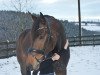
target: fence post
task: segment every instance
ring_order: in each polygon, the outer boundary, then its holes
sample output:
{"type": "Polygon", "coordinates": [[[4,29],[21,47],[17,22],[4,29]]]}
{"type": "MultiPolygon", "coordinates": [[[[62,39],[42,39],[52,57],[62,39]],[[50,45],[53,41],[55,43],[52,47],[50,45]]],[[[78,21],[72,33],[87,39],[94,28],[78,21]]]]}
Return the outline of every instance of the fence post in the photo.
{"type": "Polygon", "coordinates": [[[76,36],[74,36],[74,46],[76,45],[76,41],[75,43],[76,39],[76,36]]]}
{"type": "Polygon", "coordinates": [[[93,34],[93,46],[95,46],[95,34],[93,34]]]}
{"type": "Polygon", "coordinates": [[[81,47],[81,29],[82,31],[81,26],[81,9],[80,4],[80,0],[78,0],[78,14],[79,26],[79,44],[81,47]]]}
{"type": "Polygon", "coordinates": [[[9,56],[9,51],[8,53],[9,45],[9,40],[7,40],[7,59],[9,56]]]}

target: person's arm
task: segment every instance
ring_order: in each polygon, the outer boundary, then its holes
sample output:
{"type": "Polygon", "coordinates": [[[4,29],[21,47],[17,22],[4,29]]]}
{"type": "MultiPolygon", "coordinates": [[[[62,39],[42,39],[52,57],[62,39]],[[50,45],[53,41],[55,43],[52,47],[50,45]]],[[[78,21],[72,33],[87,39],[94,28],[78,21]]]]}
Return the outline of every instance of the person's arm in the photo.
{"type": "Polygon", "coordinates": [[[51,58],[46,60],[42,62],[41,61],[40,68],[41,69],[42,69],[46,68],[53,63],[53,60],[51,58]]]}
{"type": "Polygon", "coordinates": [[[60,52],[57,53],[61,56],[67,52],[69,51],[69,43],[67,38],[66,41],[66,42],[62,51],[61,49],[60,52]]]}
{"type": "Polygon", "coordinates": [[[40,67],[41,69],[46,68],[51,65],[52,65],[52,64],[55,60],[59,60],[60,56],[56,53],[54,53],[54,54],[51,58],[46,60],[42,62],[41,61],[40,67]]]}
{"type": "Polygon", "coordinates": [[[67,38],[66,43],[64,47],[64,49],[67,49],[69,45],[68,39],[67,38]]]}

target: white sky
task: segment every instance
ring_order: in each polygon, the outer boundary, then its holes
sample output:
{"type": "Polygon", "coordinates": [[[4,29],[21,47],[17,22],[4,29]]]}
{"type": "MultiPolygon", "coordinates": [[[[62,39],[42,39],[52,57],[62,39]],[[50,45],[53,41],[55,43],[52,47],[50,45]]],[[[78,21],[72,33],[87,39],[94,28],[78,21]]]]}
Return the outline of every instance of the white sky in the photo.
{"type": "MultiPolygon", "coordinates": [[[[75,20],[78,20],[77,15],[78,17],[78,8],[77,1],[79,0],[32,0],[32,2],[29,2],[31,0],[28,0],[28,3],[29,4],[25,4],[25,1],[27,0],[20,0],[23,2],[21,2],[23,7],[23,11],[27,11],[26,10],[31,12],[35,12],[35,13],[39,14],[39,12],[42,12],[43,14],[47,14],[55,17],[59,19],[75,20]]],[[[81,2],[81,10],[82,20],[88,20],[88,19],[92,20],[96,19],[96,20],[100,19],[100,8],[99,10],[100,6],[100,0],[80,0],[81,2]]],[[[0,0],[0,10],[16,10],[14,7],[14,3],[17,7],[18,8],[19,8],[18,5],[19,4],[13,1],[19,1],[17,0],[4,0],[0,0]],[[11,2],[11,1],[12,1],[12,5],[11,2]]]]}
{"type": "Polygon", "coordinates": [[[51,4],[57,2],[59,0],[41,0],[42,3],[47,4],[51,4]]]}

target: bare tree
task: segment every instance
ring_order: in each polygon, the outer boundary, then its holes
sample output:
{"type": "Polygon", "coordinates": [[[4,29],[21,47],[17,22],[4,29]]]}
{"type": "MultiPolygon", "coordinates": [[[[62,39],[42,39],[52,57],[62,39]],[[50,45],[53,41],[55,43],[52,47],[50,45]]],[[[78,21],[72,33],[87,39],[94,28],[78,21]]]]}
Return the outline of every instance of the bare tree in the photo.
{"type": "MultiPolygon", "coordinates": [[[[9,2],[7,3],[8,2],[5,3],[4,1],[3,5],[4,7],[11,10],[15,10],[19,12],[19,14],[17,14],[18,22],[20,23],[17,23],[17,28],[15,29],[19,29],[18,32],[22,32],[25,28],[25,24],[24,26],[25,21],[24,16],[22,12],[25,12],[32,11],[36,10],[36,1],[38,0],[6,0],[9,2]],[[20,12],[21,12],[21,13],[20,14],[20,12]]],[[[13,30],[15,26],[11,25],[13,26],[9,28],[12,28],[11,30],[13,31],[13,30]]],[[[5,34],[10,34],[8,35],[13,34],[9,32],[5,34]]],[[[14,35],[16,36],[16,31],[12,32],[15,33],[14,35]]],[[[11,37],[13,35],[9,36],[11,37]]]]}
{"type": "MultiPolygon", "coordinates": [[[[36,7],[34,2],[31,2],[35,0],[11,0],[11,6],[15,8],[15,10],[19,11],[20,12],[25,11],[23,12],[27,12],[34,9],[34,11],[36,7]]],[[[19,14],[19,20],[20,18],[19,22],[19,26],[21,31],[23,31],[25,27],[23,24],[23,18],[22,14],[19,14]]]]}
{"type": "MultiPolygon", "coordinates": [[[[31,10],[35,10],[36,8],[35,2],[31,2],[36,0],[11,0],[11,3],[12,5],[17,11],[22,12],[22,11],[27,12],[31,10]]],[[[24,28],[23,22],[23,18],[21,14],[19,14],[20,19],[20,23],[19,24],[21,27],[21,31],[23,31],[25,27],[24,28]]]]}
{"type": "Polygon", "coordinates": [[[32,10],[35,9],[37,7],[35,6],[35,2],[33,2],[34,0],[11,0],[11,6],[14,7],[18,11],[22,12],[23,10],[25,12],[29,11],[29,10],[32,10]],[[34,6],[34,7],[33,7],[34,6]],[[35,8],[34,8],[35,7],[35,8]]]}

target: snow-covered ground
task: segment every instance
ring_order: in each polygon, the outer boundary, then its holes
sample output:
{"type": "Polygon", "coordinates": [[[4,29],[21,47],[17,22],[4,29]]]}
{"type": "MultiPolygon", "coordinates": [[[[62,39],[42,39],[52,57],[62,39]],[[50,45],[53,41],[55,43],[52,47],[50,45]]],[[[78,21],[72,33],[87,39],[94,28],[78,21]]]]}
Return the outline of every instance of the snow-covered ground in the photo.
{"type": "Polygon", "coordinates": [[[90,46],[83,46],[81,47],[73,47],[69,48],[71,49],[71,56],[70,61],[68,67],[68,75],[100,75],[100,46],[94,46],[96,47],[90,46]]]}
{"type": "Polygon", "coordinates": [[[87,30],[94,31],[99,31],[100,33],[100,26],[96,25],[91,25],[85,26],[87,25],[82,25],[82,29],[83,28],[87,30]]]}
{"type": "MultiPolygon", "coordinates": [[[[93,31],[97,31],[100,32],[100,25],[88,23],[86,26],[85,23],[81,23],[81,28],[83,28],[87,30],[93,31]]],[[[78,25],[78,23],[75,23],[75,25],[78,25]]]]}
{"type": "MultiPolygon", "coordinates": [[[[71,53],[71,55],[69,63],[67,69],[68,67],[68,75],[100,75],[100,45],[98,46],[93,47],[95,46],[86,46],[74,47],[70,47],[71,53]]],[[[15,56],[13,57],[4,59],[0,59],[0,75],[21,75],[19,65],[15,56]]]]}

